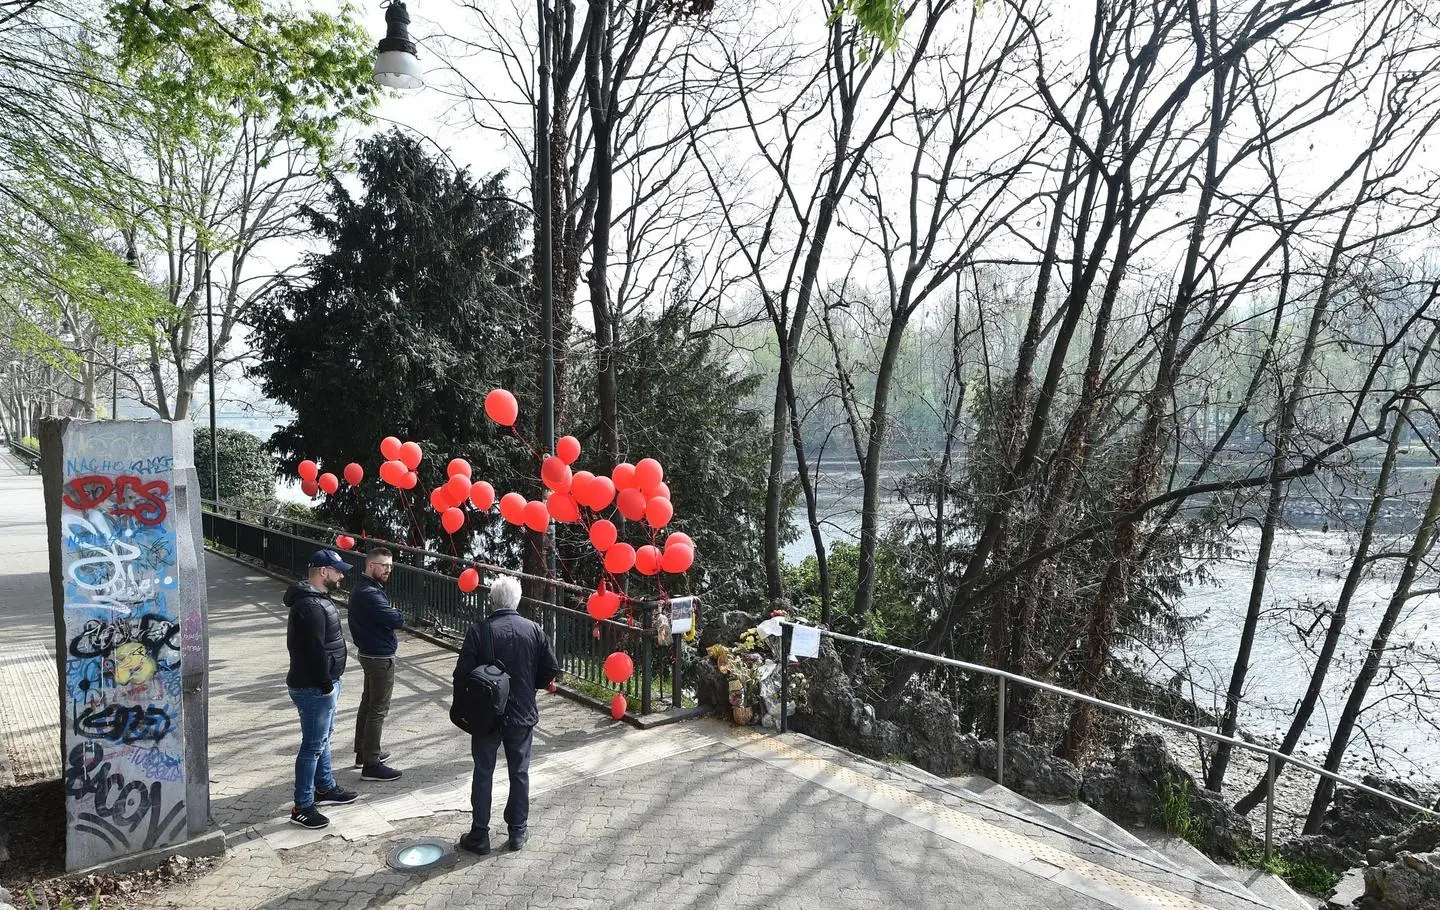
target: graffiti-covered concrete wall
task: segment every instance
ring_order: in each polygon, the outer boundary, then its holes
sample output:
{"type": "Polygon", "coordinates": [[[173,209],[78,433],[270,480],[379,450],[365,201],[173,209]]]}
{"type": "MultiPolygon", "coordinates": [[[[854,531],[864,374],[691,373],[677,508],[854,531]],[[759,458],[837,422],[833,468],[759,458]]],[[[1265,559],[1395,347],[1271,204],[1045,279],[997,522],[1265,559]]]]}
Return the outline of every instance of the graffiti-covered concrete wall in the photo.
{"type": "Polygon", "coordinates": [[[67,869],[79,869],[184,841],[205,831],[209,814],[206,711],[205,582],[192,430],[189,422],[49,420],[41,429],[57,637],[67,824],[67,869]]]}

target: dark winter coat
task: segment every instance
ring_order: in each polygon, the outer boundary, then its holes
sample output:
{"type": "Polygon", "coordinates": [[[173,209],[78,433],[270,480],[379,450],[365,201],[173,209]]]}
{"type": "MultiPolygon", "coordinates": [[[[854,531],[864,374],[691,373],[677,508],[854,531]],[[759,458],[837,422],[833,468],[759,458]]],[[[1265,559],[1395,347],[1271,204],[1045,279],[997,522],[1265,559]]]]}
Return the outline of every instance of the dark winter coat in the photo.
{"type": "Polygon", "coordinates": [[[288,686],[295,688],[318,688],[327,693],[333,689],[333,683],[343,675],[346,665],[346,644],[337,607],[328,594],[312,586],[307,579],[289,587],[284,597],[284,603],[289,609],[287,644],[290,656],[290,667],[286,680],[288,686]]]}
{"type": "Polygon", "coordinates": [[[352,640],[359,654],[364,657],[388,658],[395,655],[398,649],[398,639],[394,631],[404,626],[404,615],[393,606],[383,586],[368,576],[361,576],[356,583],[349,599],[348,622],[352,640]]]}
{"type": "MultiPolygon", "coordinates": [[[[540,626],[534,622],[521,616],[513,609],[493,611],[489,621],[494,661],[501,664],[510,678],[510,692],[504,722],[511,726],[534,726],[538,721],[538,708],[535,691],[547,687],[557,676],[558,664],[540,626]]],[[[482,631],[477,622],[468,629],[454,673],[454,681],[457,691],[473,669],[482,662],[482,631]]],[[[457,699],[464,697],[457,692],[457,699]]]]}

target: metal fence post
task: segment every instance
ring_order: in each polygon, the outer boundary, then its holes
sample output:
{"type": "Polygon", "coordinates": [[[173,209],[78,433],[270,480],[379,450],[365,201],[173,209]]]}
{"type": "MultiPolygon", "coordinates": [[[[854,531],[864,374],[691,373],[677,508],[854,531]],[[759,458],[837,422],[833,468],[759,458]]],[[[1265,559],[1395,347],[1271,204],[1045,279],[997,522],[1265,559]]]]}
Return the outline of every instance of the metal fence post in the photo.
{"type": "Polygon", "coordinates": [[[1006,679],[998,676],[997,722],[997,757],[996,782],[1004,787],[1004,760],[1005,724],[1006,679]]]}
{"type": "Polygon", "coordinates": [[[782,624],[780,661],[781,667],[779,732],[783,733],[788,732],[789,680],[789,664],[793,631],[793,626],[788,623],[782,624]]]}
{"type": "Polygon", "coordinates": [[[1267,756],[1266,797],[1266,806],[1264,852],[1265,857],[1268,861],[1272,857],[1273,818],[1276,765],[1276,760],[1274,756],[1267,756]]]}
{"type": "Polygon", "coordinates": [[[681,665],[680,661],[682,634],[672,632],[671,663],[671,703],[674,710],[682,707],[681,698],[681,665]]]}
{"type": "Polygon", "coordinates": [[[651,710],[652,681],[651,668],[652,646],[652,625],[653,611],[650,604],[646,604],[642,619],[642,630],[643,638],[642,645],[641,714],[646,716],[651,710]]]}

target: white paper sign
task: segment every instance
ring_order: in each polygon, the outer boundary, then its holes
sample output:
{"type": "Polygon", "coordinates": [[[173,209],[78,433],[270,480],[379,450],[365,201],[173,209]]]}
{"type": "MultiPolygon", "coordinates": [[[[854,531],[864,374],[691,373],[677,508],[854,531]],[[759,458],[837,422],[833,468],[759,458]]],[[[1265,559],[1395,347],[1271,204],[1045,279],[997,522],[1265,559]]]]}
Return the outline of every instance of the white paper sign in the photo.
{"type": "Polygon", "coordinates": [[[818,658],[820,638],[820,631],[817,627],[797,625],[793,627],[793,634],[790,651],[791,656],[802,658],[818,658]]]}
{"type": "Polygon", "coordinates": [[[673,599],[671,605],[670,633],[674,635],[687,633],[692,629],[695,604],[695,598],[687,596],[673,599]]]}

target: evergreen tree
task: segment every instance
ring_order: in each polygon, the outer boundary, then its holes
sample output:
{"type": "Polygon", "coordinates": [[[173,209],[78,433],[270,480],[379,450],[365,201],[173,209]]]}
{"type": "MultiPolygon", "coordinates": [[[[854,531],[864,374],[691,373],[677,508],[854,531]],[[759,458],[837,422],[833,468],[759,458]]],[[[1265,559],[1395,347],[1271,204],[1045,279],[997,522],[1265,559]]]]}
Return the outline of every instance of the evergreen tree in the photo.
{"type": "MultiPolygon", "coordinates": [[[[520,475],[533,476],[534,465],[523,447],[504,439],[484,414],[483,400],[490,388],[506,387],[528,401],[540,345],[524,331],[533,321],[521,252],[524,241],[524,215],[506,194],[503,171],[481,181],[424,153],[417,140],[393,131],[361,143],[358,169],[364,194],[354,199],[338,180],[331,180],[328,212],[309,212],[313,231],[330,249],[308,257],[308,274],[263,302],[255,327],[256,369],[266,394],[293,408],[295,419],[275,433],[269,444],[287,470],[309,456],[337,475],[349,461],[361,463],[367,474],[359,494],[346,488],[323,504],[319,513],[356,531],[450,548],[425,495],[444,480],[446,462],[457,455],[470,460],[476,475],[502,491],[517,488],[520,475]],[[425,452],[419,487],[402,497],[378,480],[378,442],[388,434],[419,442],[425,452]],[[417,519],[426,526],[423,534],[413,533],[417,519]]],[[[455,541],[463,556],[475,530],[498,525],[498,517],[473,520],[455,541]]]]}

